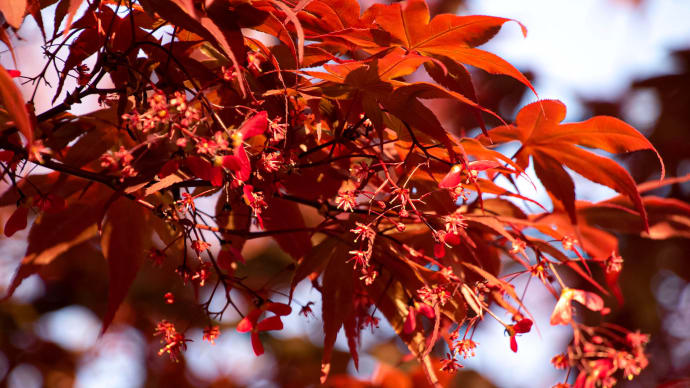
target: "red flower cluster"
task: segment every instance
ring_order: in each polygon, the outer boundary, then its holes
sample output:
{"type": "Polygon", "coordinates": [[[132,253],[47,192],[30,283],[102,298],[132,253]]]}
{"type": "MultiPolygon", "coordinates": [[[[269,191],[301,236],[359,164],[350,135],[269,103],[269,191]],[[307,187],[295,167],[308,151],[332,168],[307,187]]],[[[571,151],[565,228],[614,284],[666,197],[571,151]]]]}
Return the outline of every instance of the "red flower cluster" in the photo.
{"type": "Polygon", "coordinates": [[[209,326],[204,329],[203,334],[203,340],[206,341],[210,342],[211,344],[215,345],[215,339],[219,338],[220,333],[219,326],[209,326]]]}
{"type": "Polygon", "coordinates": [[[176,362],[178,361],[182,351],[186,350],[186,343],[192,340],[187,339],[183,333],[179,333],[171,322],[164,320],[158,323],[153,334],[156,336],[162,336],[161,344],[162,343],[166,344],[158,352],[159,356],[168,353],[171,359],[176,362]]]}

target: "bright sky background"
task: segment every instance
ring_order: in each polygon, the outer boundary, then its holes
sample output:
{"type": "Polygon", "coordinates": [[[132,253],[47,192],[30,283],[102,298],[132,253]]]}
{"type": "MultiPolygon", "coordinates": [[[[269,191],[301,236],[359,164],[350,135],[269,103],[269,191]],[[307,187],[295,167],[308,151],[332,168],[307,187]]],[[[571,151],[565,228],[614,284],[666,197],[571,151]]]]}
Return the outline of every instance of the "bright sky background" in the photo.
{"type": "Polygon", "coordinates": [[[683,0],[646,0],[638,9],[621,0],[469,0],[470,13],[512,18],[524,24],[528,30],[528,37],[524,40],[516,23],[508,23],[495,39],[483,47],[503,57],[519,68],[533,70],[538,78],[535,86],[541,98],[557,98],[565,101],[570,109],[569,119],[576,118],[578,113],[576,97],[599,98],[616,97],[625,89],[631,79],[640,78],[672,71],[674,67],[668,56],[669,51],[690,46],[690,2],[683,0]]]}
{"type": "MultiPolygon", "coordinates": [[[[507,25],[493,42],[483,47],[505,58],[519,68],[533,70],[538,77],[535,87],[542,98],[559,98],[569,106],[568,120],[579,119],[582,111],[577,102],[578,95],[590,98],[613,98],[620,94],[631,80],[668,72],[675,68],[668,55],[671,50],[690,46],[690,2],[685,0],[646,0],[639,9],[616,0],[469,0],[470,13],[514,18],[524,23],[530,32],[524,40],[517,25],[507,25]]],[[[516,356],[508,348],[508,338],[501,335],[502,329],[496,324],[485,322],[475,338],[480,344],[476,357],[464,364],[488,375],[500,386],[505,388],[547,386],[555,383],[559,374],[549,366],[549,360],[568,340],[561,328],[552,328],[547,323],[554,300],[544,295],[532,294],[527,304],[532,306],[542,335],[532,332],[518,339],[520,350],[516,356]]],[[[120,344],[110,352],[86,351],[79,368],[77,386],[135,387],[143,382],[145,372],[138,366],[145,342],[136,331],[126,327],[115,327],[100,342],[120,344]]],[[[243,381],[253,381],[246,372],[254,366],[259,373],[266,373],[273,363],[269,356],[258,359],[245,357],[250,351],[248,337],[225,332],[214,349],[195,341],[187,352],[194,375],[207,376],[221,370],[234,373],[243,381]]],[[[43,317],[36,330],[41,337],[48,338],[69,349],[90,349],[96,343],[99,320],[89,311],[75,305],[43,317]]],[[[26,76],[36,74],[44,63],[34,60],[41,39],[32,20],[20,31],[25,40],[16,44],[19,67],[26,76]]],[[[25,244],[13,241],[8,245],[6,241],[0,262],[0,289],[7,285],[12,272],[11,266],[21,258],[25,244]]],[[[313,318],[308,325],[294,315],[286,320],[286,330],[280,336],[304,335],[318,342],[319,321],[313,318]]],[[[9,387],[40,386],[40,381],[30,381],[35,372],[29,364],[10,372],[9,387]]],[[[29,301],[43,293],[41,280],[34,276],[23,283],[14,299],[29,301]]],[[[363,354],[359,375],[366,377],[374,370],[374,359],[363,354]]],[[[318,301],[318,293],[301,286],[296,297],[318,301]]],[[[13,68],[9,53],[3,53],[0,62],[6,67],[13,68]]],[[[36,106],[38,113],[48,108],[49,104],[45,100],[36,106]]],[[[371,335],[366,335],[363,352],[372,341],[371,335]]],[[[0,353],[0,380],[5,372],[0,353]]],[[[644,104],[639,108],[646,113],[653,109],[644,104]]],[[[379,336],[391,335],[390,328],[384,329],[379,336]]],[[[340,339],[337,346],[345,350],[345,343],[340,339]]],[[[599,195],[587,189],[588,196],[599,195]]],[[[321,306],[317,303],[313,308],[318,312],[321,306]]],[[[529,94],[526,102],[536,99],[529,94]]]]}

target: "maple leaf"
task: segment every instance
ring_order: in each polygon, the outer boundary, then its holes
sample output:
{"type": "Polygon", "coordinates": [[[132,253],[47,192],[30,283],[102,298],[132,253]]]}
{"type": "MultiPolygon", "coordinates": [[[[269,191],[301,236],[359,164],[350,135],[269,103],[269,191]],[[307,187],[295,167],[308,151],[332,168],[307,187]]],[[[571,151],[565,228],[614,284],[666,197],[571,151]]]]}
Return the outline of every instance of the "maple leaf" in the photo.
{"type": "Polygon", "coordinates": [[[27,0],[0,0],[0,12],[4,17],[8,24],[10,24],[14,29],[19,29],[21,25],[25,15],[25,11],[27,7],[27,0]]]}
{"type": "Polygon", "coordinates": [[[523,107],[517,115],[515,124],[500,126],[489,131],[489,137],[495,144],[516,140],[521,142],[522,146],[515,156],[516,162],[522,169],[528,168],[530,155],[534,164],[536,174],[552,197],[559,201],[568,213],[573,224],[577,223],[574,184],[572,179],[563,166],[568,167],[591,181],[607,186],[630,198],[642,217],[643,224],[648,228],[648,218],[635,182],[626,170],[611,159],[597,155],[578,146],[600,149],[612,153],[618,153],[642,150],[652,150],[657,154],[662,168],[662,180],[664,175],[663,161],[654,147],[646,138],[631,126],[616,118],[605,116],[597,116],[582,122],[561,124],[566,114],[566,107],[562,102],[555,100],[542,100],[523,107]]]}
{"type": "Polygon", "coordinates": [[[67,35],[71,27],[73,18],[74,18],[83,0],[60,0],[57,7],[55,12],[54,27],[54,33],[55,37],[58,34],[59,28],[65,16],[67,16],[67,20],[63,31],[63,35],[67,35]]]}
{"type": "Polygon", "coordinates": [[[27,224],[27,220],[30,209],[26,206],[20,206],[15,210],[5,224],[4,233],[6,237],[11,237],[15,233],[26,228],[27,224]]]}
{"type": "MultiPolygon", "coordinates": [[[[664,239],[676,237],[690,238],[690,204],[674,198],[664,198],[652,195],[642,197],[643,204],[648,213],[649,225],[648,231],[639,227],[639,215],[634,210],[634,205],[629,198],[619,195],[608,200],[595,203],[578,203],[578,213],[585,221],[589,225],[621,233],[630,233],[653,239],[664,239]]],[[[638,187],[640,194],[656,189],[674,184],[690,181],[690,173],[686,176],[642,183],[638,187]]]]}
{"type": "MultiPolygon", "coordinates": [[[[97,215],[92,208],[98,201],[95,197],[91,197],[93,202],[82,201],[73,203],[57,212],[43,214],[34,224],[29,232],[27,249],[24,257],[8,288],[5,298],[10,297],[24,279],[33,274],[37,273],[41,268],[50,264],[58,257],[74,247],[96,236],[97,232],[96,223],[97,215]]],[[[28,207],[21,207],[21,209],[28,211],[28,207]]]]}
{"type": "Polygon", "coordinates": [[[12,77],[3,66],[0,65],[0,102],[8,112],[11,119],[12,119],[19,130],[25,136],[27,143],[27,147],[33,143],[33,134],[34,128],[29,114],[20,91],[14,82],[12,77]]]}
{"type": "MultiPolygon", "coordinates": [[[[489,16],[460,16],[449,14],[438,15],[431,19],[426,0],[408,0],[404,4],[396,3],[389,5],[376,4],[367,10],[364,17],[372,17],[376,25],[389,34],[389,40],[383,39],[371,29],[353,31],[349,29],[329,34],[328,37],[337,36],[370,51],[380,51],[385,45],[402,47],[409,52],[417,52],[427,56],[442,55],[455,61],[477,67],[490,73],[508,75],[523,83],[536,93],[530,82],[524,75],[503,59],[489,52],[475,48],[491,39],[509,19],[489,16]]],[[[526,29],[521,23],[522,33],[526,36],[526,29]]]]}
{"type": "Polygon", "coordinates": [[[311,250],[311,244],[309,232],[298,230],[305,228],[304,218],[297,204],[280,198],[276,196],[272,196],[266,199],[267,204],[267,208],[262,212],[262,216],[266,230],[297,230],[293,233],[279,233],[272,236],[283,250],[295,259],[299,259],[311,250]]]}
{"type": "Polygon", "coordinates": [[[140,267],[153,243],[151,237],[152,229],[149,223],[150,214],[142,209],[142,207],[129,199],[122,197],[113,202],[107,211],[101,237],[101,245],[103,253],[108,262],[109,276],[108,308],[103,319],[102,333],[106,331],[115,316],[117,310],[124,299],[138,272],[140,267]]]}
{"type": "Polygon", "coordinates": [[[321,366],[321,384],[325,383],[330,370],[331,356],[338,332],[343,325],[348,338],[348,343],[355,365],[358,366],[357,345],[354,336],[353,304],[354,294],[354,285],[357,280],[352,265],[347,262],[347,249],[338,249],[330,259],[324,271],[323,277],[322,306],[322,314],[324,334],[324,347],[321,366]]]}
{"type": "MultiPolygon", "coordinates": [[[[211,4],[208,14],[199,11],[192,1],[182,0],[142,0],[141,4],[145,9],[152,10],[152,14],[158,13],[171,22],[197,34],[217,46],[229,59],[236,69],[240,68],[240,60],[245,57],[246,52],[240,28],[234,15],[229,16],[220,1],[211,4]]],[[[246,92],[244,82],[240,82],[239,87],[244,95],[246,92]]]]}
{"type": "Polygon", "coordinates": [[[328,33],[334,31],[340,31],[348,28],[359,27],[363,28],[368,26],[367,20],[362,20],[360,6],[359,2],[354,0],[312,0],[301,10],[295,9],[302,12],[298,14],[303,26],[310,34],[317,35],[321,33],[328,33]]]}

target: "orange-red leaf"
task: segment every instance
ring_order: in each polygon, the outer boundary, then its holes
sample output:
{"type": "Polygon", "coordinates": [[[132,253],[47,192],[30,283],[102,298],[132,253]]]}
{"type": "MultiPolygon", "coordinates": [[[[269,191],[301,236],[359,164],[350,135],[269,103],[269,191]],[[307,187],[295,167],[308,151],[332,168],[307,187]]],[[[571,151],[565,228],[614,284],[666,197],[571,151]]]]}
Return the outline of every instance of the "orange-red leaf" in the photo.
{"type": "MultiPolygon", "coordinates": [[[[480,68],[491,73],[509,75],[535,91],[528,79],[510,64],[496,55],[475,48],[491,39],[509,19],[489,16],[458,16],[450,14],[437,15],[431,21],[428,7],[425,0],[409,0],[404,3],[394,3],[389,5],[377,4],[371,7],[366,13],[373,16],[376,24],[384,31],[390,34],[390,42],[385,42],[370,31],[364,34],[354,34],[349,30],[343,30],[338,36],[351,42],[366,47],[366,40],[372,40],[371,49],[377,51],[376,47],[388,44],[402,47],[411,52],[418,52],[424,55],[443,55],[456,61],[480,68]]],[[[523,35],[527,35],[525,27],[521,24],[523,35]]]]}
{"type": "Polygon", "coordinates": [[[578,211],[586,219],[589,224],[617,232],[638,234],[653,239],[664,239],[676,237],[690,238],[690,205],[677,199],[648,196],[642,198],[644,206],[647,211],[649,220],[649,232],[639,226],[639,215],[633,209],[633,205],[628,198],[620,196],[606,201],[579,207],[578,211]]]}
{"type": "Polygon", "coordinates": [[[54,35],[56,35],[59,30],[60,25],[66,15],[67,15],[67,19],[65,27],[63,31],[63,35],[66,35],[69,31],[71,27],[74,18],[78,9],[83,1],[81,0],[60,0],[57,7],[55,12],[54,27],[54,35]]]}
{"type": "Polygon", "coordinates": [[[9,25],[16,29],[20,27],[24,18],[27,6],[27,0],[0,0],[0,11],[9,25]]]}
{"type": "Polygon", "coordinates": [[[240,127],[239,132],[243,140],[245,140],[257,135],[264,133],[268,129],[267,111],[261,111],[249,119],[240,127]]]}
{"type": "Polygon", "coordinates": [[[33,126],[23,98],[12,77],[1,64],[0,66],[0,102],[5,108],[14,122],[16,127],[25,137],[29,146],[33,141],[33,126]]]}
{"type": "MultiPolygon", "coordinates": [[[[636,184],[625,169],[612,160],[595,154],[577,146],[595,148],[614,153],[642,150],[651,150],[658,153],[645,137],[632,127],[617,119],[601,115],[580,123],[561,124],[566,115],[565,105],[557,100],[544,100],[527,105],[520,110],[514,125],[504,125],[491,130],[489,136],[496,144],[518,139],[522,143],[522,147],[516,155],[516,162],[523,169],[528,166],[530,156],[534,159],[536,173],[551,195],[560,201],[568,212],[572,223],[577,223],[572,182],[562,166],[570,168],[591,181],[607,186],[630,198],[641,215],[643,223],[648,229],[648,220],[636,184]]],[[[664,171],[662,162],[662,176],[664,171]]]]}

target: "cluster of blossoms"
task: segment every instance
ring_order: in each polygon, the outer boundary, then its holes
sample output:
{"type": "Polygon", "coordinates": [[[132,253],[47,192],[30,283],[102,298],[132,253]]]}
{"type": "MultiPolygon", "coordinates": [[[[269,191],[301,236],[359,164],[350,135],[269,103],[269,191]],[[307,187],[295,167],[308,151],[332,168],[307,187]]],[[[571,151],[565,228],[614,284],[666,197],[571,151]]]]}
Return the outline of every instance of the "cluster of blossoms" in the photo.
{"type": "Polygon", "coordinates": [[[624,261],[622,257],[613,252],[603,263],[604,268],[607,275],[618,274],[622,269],[624,261]]]}
{"type": "MultiPolygon", "coordinates": [[[[160,356],[166,353],[168,353],[171,360],[176,362],[178,361],[182,351],[186,350],[187,346],[186,343],[193,340],[186,338],[184,334],[177,331],[173,323],[163,319],[162,321],[158,322],[154,330],[154,336],[162,336],[161,343],[165,345],[159,350],[158,355],[160,356]]],[[[220,333],[219,327],[211,325],[205,328],[203,332],[203,340],[215,345],[215,340],[219,337],[220,333]]],[[[172,297],[172,293],[166,293],[166,303],[170,303],[172,297]]]]}
{"type": "Polygon", "coordinates": [[[632,332],[618,326],[608,325],[602,328],[593,328],[585,327],[580,330],[576,330],[575,342],[569,346],[566,354],[560,354],[554,357],[551,361],[556,368],[563,369],[579,366],[581,371],[578,375],[574,384],[561,383],[554,386],[560,388],[592,388],[596,387],[609,388],[614,386],[617,382],[615,374],[620,371],[624,378],[631,380],[636,376],[650,363],[644,353],[644,348],[650,337],[637,331],[632,332]]]}
{"type": "Polygon", "coordinates": [[[167,320],[163,320],[158,323],[153,334],[156,336],[162,336],[161,342],[165,345],[160,349],[158,354],[162,355],[168,352],[170,359],[176,362],[178,361],[182,351],[186,350],[186,343],[192,340],[187,339],[183,333],[178,332],[173,324],[167,320]]]}
{"type": "Polygon", "coordinates": [[[350,176],[357,184],[365,180],[369,174],[370,170],[369,166],[364,162],[360,162],[351,166],[350,171],[350,176]]]}
{"type": "MultiPolygon", "coordinates": [[[[262,53],[255,51],[248,51],[247,54],[247,69],[255,76],[259,75],[262,71],[261,67],[263,62],[267,59],[265,57],[262,53]]],[[[221,66],[221,75],[224,81],[229,82],[238,80],[240,73],[234,66],[221,66]]]]}
{"type": "Polygon", "coordinates": [[[379,327],[379,318],[373,315],[370,311],[375,302],[369,295],[369,294],[362,289],[361,285],[355,285],[354,296],[353,302],[355,319],[356,323],[355,328],[358,338],[360,332],[368,327],[372,330],[379,327]]]}
{"type": "MultiPolygon", "coordinates": [[[[552,361],[555,367],[564,369],[578,366],[581,371],[574,384],[574,388],[612,387],[616,382],[615,373],[621,371],[624,377],[631,379],[649,364],[643,350],[649,337],[638,332],[634,333],[613,325],[605,325],[601,327],[589,327],[573,321],[574,311],[573,301],[577,302],[588,309],[605,315],[610,310],[605,307],[603,299],[596,293],[565,287],[558,277],[562,287],[562,291],[551,317],[551,325],[571,325],[575,332],[575,339],[568,349],[568,353],[556,356],[552,361]]],[[[457,340],[457,334],[451,336],[449,345],[450,351],[442,361],[442,370],[453,371],[463,367],[458,361],[460,355],[467,356],[467,349],[473,349],[475,344],[457,340]]],[[[459,236],[466,227],[460,214],[454,213],[444,217],[445,234],[440,232],[436,240],[452,245],[460,242],[459,236]]],[[[506,331],[510,336],[510,349],[517,352],[517,335],[531,331],[532,320],[520,318],[513,324],[504,324],[506,331]]],[[[515,259],[523,264],[533,276],[537,277],[548,287],[552,280],[547,269],[547,261],[539,257],[536,264],[531,265],[519,258],[515,259]]],[[[606,274],[608,281],[615,280],[622,267],[623,261],[615,252],[600,263],[606,274]]],[[[461,167],[455,166],[438,186],[444,187],[451,191],[461,188],[461,167]]],[[[579,242],[575,237],[567,235],[559,239],[564,250],[574,252],[581,261],[585,259],[576,248],[579,242]]],[[[526,251],[527,243],[519,238],[515,238],[507,252],[512,255],[520,254],[527,259],[526,251]]],[[[476,293],[471,291],[465,298],[479,316],[488,308],[480,299],[475,299],[476,293]]],[[[428,289],[419,295],[432,303],[438,299],[438,293],[428,289]]],[[[467,175],[466,184],[477,177],[471,170],[467,175]]],[[[561,383],[555,386],[561,388],[570,388],[571,384],[561,383]]],[[[435,257],[443,257],[443,253],[439,254],[435,252],[435,257]]]]}
{"type": "Polygon", "coordinates": [[[378,274],[376,270],[371,266],[370,261],[373,252],[374,242],[377,233],[368,225],[357,222],[355,227],[349,231],[355,234],[355,242],[360,242],[360,249],[351,251],[348,253],[354,256],[349,261],[354,262],[354,269],[360,271],[361,275],[360,279],[363,280],[366,285],[371,285],[378,274]]]}
{"type": "Polygon", "coordinates": [[[157,132],[161,129],[168,130],[171,123],[172,129],[178,129],[193,130],[201,121],[201,115],[198,109],[194,107],[187,102],[186,97],[182,92],[176,92],[169,100],[163,91],[157,90],[147,98],[148,108],[145,112],[140,113],[135,110],[128,114],[123,114],[122,118],[124,122],[129,128],[145,134],[152,132],[157,132]]]}
{"type": "Polygon", "coordinates": [[[510,247],[509,253],[514,254],[516,254],[525,250],[526,246],[526,242],[520,239],[515,239],[515,240],[511,242],[511,249],[510,247]]]}
{"type": "Polygon", "coordinates": [[[443,258],[446,254],[445,249],[446,245],[451,247],[460,245],[463,240],[467,240],[467,236],[465,230],[467,225],[462,214],[458,209],[456,211],[442,218],[445,230],[435,232],[434,237],[437,242],[434,247],[434,256],[437,258],[443,258]]]}
{"type": "Polygon", "coordinates": [[[29,155],[29,160],[34,161],[40,163],[44,163],[44,159],[43,155],[51,155],[52,151],[47,147],[43,144],[43,140],[39,139],[35,139],[29,147],[28,151],[29,155]]]}
{"type": "Polygon", "coordinates": [[[433,306],[437,305],[443,306],[449,301],[451,297],[451,293],[447,290],[445,286],[441,285],[434,285],[430,287],[428,285],[417,290],[417,292],[420,298],[425,304],[433,306]]]}
{"type": "Polygon", "coordinates": [[[120,177],[120,181],[124,181],[124,179],[137,176],[139,174],[131,164],[135,157],[124,147],[120,146],[119,150],[114,152],[112,151],[108,151],[100,157],[100,165],[105,169],[114,172],[118,172],[120,177]]]}
{"type": "Polygon", "coordinates": [[[474,340],[466,338],[459,339],[459,333],[455,331],[450,334],[450,336],[448,340],[449,350],[446,354],[445,358],[442,359],[441,364],[441,370],[448,372],[453,372],[463,367],[464,366],[458,362],[460,358],[466,359],[475,356],[475,350],[478,345],[474,340]]]}
{"type": "Polygon", "coordinates": [[[161,267],[167,256],[163,250],[156,248],[151,248],[148,253],[148,258],[154,266],[159,267],[161,267]]]}
{"type": "Polygon", "coordinates": [[[183,282],[185,285],[190,282],[193,282],[200,287],[203,287],[212,274],[212,268],[211,263],[207,262],[201,262],[197,269],[193,271],[186,265],[181,265],[176,269],[176,273],[181,277],[183,282]]]}
{"type": "Polygon", "coordinates": [[[352,190],[339,192],[335,200],[338,209],[342,209],[347,212],[353,210],[357,205],[356,196],[356,192],[352,190]]]}
{"type": "Polygon", "coordinates": [[[215,325],[214,325],[206,327],[203,331],[203,340],[209,342],[213,345],[215,345],[215,341],[220,335],[220,331],[219,326],[215,325]]]}

